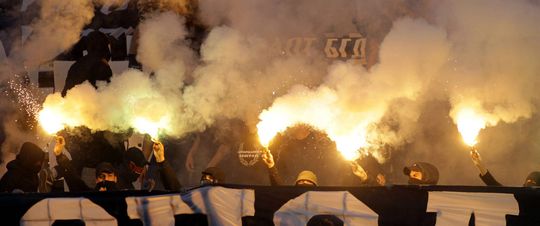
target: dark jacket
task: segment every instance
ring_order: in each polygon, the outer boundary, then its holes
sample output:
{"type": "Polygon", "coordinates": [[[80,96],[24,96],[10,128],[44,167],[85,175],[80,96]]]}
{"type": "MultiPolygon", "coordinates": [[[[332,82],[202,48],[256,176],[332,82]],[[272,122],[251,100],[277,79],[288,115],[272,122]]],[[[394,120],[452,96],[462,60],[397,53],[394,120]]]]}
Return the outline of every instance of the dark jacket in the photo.
{"type": "Polygon", "coordinates": [[[484,175],[479,175],[479,176],[482,180],[487,186],[502,186],[492,175],[488,170],[487,173],[484,175]]]}
{"type": "Polygon", "coordinates": [[[174,191],[178,191],[181,189],[181,185],[178,180],[175,172],[166,159],[164,162],[158,163],[157,164],[161,179],[166,190],[174,191]]]}
{"type": "Polygon", "coordinates": [[[278,170],[275,165],[274,167],[268,169],[269,174],[270,184],[273,186],[278,186],[283,185],[283,181],[280,175],[279,174],[278,170]]]}
{"type": "Polygon", "coordinates": [[[59,178],[64,177],[64,179],[70,191],[75,192],[85,191],[89,191],[93,190],[76,174],[71,164],[71,161],[63,154],[56,156],[56,157],[58,165],[55,168],[57,172],[57,177],[59,178]]]}
{"type": "Polygon", "coordinates": [[[413,166],[407,167],[405,167],[404,170],[405,175],[409,175],[410,170],[411,171],[417,171],[422,173],[422,180],[418,180],[410,177],[408,183],[414,185],[437,185],[439,178],[439,173],[437,168],[433,165],[429,163],[423,162],[417,162],[412,165],[413,166]]]}
{"type": "MultiPolygon", "coordinates": [[[[64,154],[59,155],[61,156],[57,156],[58,165],[56,169],[59,177],[63,176],[70,190],[76,192],[85,191],[89,191],[94,190],[86,185],[84,181],[77,175],[73,171],[71,166],[70,161],[64,154]]],[[[158,169],[165,188],[166,190],[177,191],[181,189],[181,186],[177,179],[174,171],[168,162],[165,161],[161,163],[157,163],[158,169]]],[[[122,174],[119,174],[117,187],[121,190],[133,190],[134,188],[132,184],[129,180],[122,179],[122,174]]]]}
{"type": "Polygon", "coordinates": [[[20,151],[15,160],[11,161],[6,165],[8,170],[0,180],[0,192],[11,192],[14,190],[20,190],[26,192],[37,192],[39,181],[38,175],[45,156],[45,153],[36,145],[26,141],[22,146],[20,151]]]}
{"type": "Polygon", "coordinates": [[[112,71],[108,63],[111,54],[108,46],[109,42],[107,37],[102,32],[94,31],[87,36],[87,48],[88,54],[80,59],[71,66],[66,77],[65,85],[62,91],[62,96],[65,96],[68,90],[88,80],[95,88],[97,81],[103,81],[110,82],[110,78],[112,77],[112,71]]]}

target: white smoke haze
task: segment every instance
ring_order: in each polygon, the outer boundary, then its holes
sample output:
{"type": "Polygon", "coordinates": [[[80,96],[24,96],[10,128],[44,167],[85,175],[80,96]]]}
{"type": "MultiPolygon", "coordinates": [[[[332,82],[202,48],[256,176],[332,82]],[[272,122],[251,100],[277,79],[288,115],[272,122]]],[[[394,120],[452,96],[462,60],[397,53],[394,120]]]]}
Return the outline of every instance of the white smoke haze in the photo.
{"type": "MultiPolygon", "coordinates": [[[[464,107],[473,108],[486,118],[487,128],[480,132],[478,147],[487,166],[504,185],[520,185],[527,173],[540,168],[533,159],[539,155],[537,139],[540,134],[537,107],[539,97],[535,89],[539,83],[540,60],[540,9],[538,4],[528,0],[426,1],[388,1],[362,0],[315,1],[241,0],[233,1],[201,0],[198,4],[199,10],[198,19],[210,28],[199,56],[191,50],[185,38],[188,34],[184,19],[172,13],[151,14],[140,26],[138,57],[146,72],[130,70],[114,76],[110,84],[100,84],[97,91],[87,83],[73,88],[64,99],[58,94],[50,95],[43,106],[56,108],[65,114],[64,119],[77,119],[69,124],[86,126],[94,130],[124,131],[133,126],[133,122],[139,116],[155,122],[164,120],[162,133],[179,138],[190,132],[203,130],[223,118],[240,118],[253,129],[260,120],[268,120],[279,127],[274,133],[298,123],[306,123],[325,131],[333,139],[342,138],[364,147],[382,162],[395,166],[394,176],[397,183],[406,181],[399,168],[418,160],[436,163],[441,173],[440,184],[482,184],[454,123],[456,113],[464,107]],[[365,30],[369,40],[380,38],[381,45],[367,46],[371,50],[377,50],[379,54],[368,53],[377,63],[367,69],[353,62],[329,61],[321,54],[287,54],[274,43],[298,37],[323,37],[328,33],[342,35],[365,30]],[[388,145],[397,151],[391,156],[380,154],[388,145]],[[188,84],[184,82],[188,77],[194,80],[188,84]]],[[[41,16],[53,22],[31,39],[22,53],[23,59],[37,63],[50,58],[68,48],[78,40],[81,28],[91,19],[92,6],[86,1],[59,2],[50,0],[44,2],[48,9],[60,8],[77,14],[65,13],[62,21],[49,11],[41,16]]],[[[321,46],[314,45],[309,52],[316,53],[321,46]]]]}
{"type": "Polygon", "coordinates": [[[455,2],[449,1],[446,5],[443,19],[447,20],[443,25],[452,31],[450,38],[456,45],[454,45],[452,70],[446,74],[452,83],[449,89],[450,99],[455,108],[463,102],[477,102],[475,107],[480,111],[493,117],[491,125],[496,125],[500,120],[511,124],[521,118],[529,118],[535,110],[533,103],[539,98],[536,90],[539,80],[540,66],[536,60],[540,53],[540,29],[535,22],[540,20],[540,8],[529,1],[487,1],[455,2]]]}
{"type": "MultiPolygon", "coordinates": [[[[429,83],[430,79],[446,62],[450,48],[446,40],[446,33],[442,30],[432,26],[421,20],[404,19],[395,23],[394,27],[383,42],[380,54],[380,64],[374,66],[369,72],[359,65],[350,63],[336,63],[331,67],[324,85],[316,89],[298,88],[290,93],[277,99],[272,107],[261,114],[260,130],[273,129],[270,134],[284,131],[288,127],[300,123],[309,124],[328,133],[329,137],[336,142],[339,151],[344,152],[347,159],[354,159],[354,152],[360,148],[370,148],[370,143],[376,143],[380,140],[368,140],[368,138],[383,139],[380,135],[369,135],[372,126],[379,122],[384,115],[392,101],[399,98],[415,100],[418,96],[429,83]]],[[[385,158],[378,161],[384,162],[385,158]]]]}
{"type": "Polygon", "coordinates": [[[179,134],[178,130],[174,130],[168,125],[177,125],[179,120],[185,127],[194,128],[189,123],[194,120],[186,119],[182,111],[181,89],[186,68],[184,62],[192,62],[193,52],[183,44],[186,33],[183,19],[172,13],[163,13],[147,20],[140,25],[141,37],[139,43],[139,58],[148,70],[154,73],[152,77],[147,73],[136,70],[129,70],[119,75],[114,75],[109,84],[101,84],[96,91],[89,83],[84,83],[71,89],[63,99],[58,93],[49,96],[44,103],[44,109],[51,109],[56,115],[56,120],[61,120],[63,125],[72,126],[86,126],[92,130],[106,130],[121,132],[133,127],[135,122],[140,118],[153,122],[161,124],[163,133],[175,136],[179,134]]]}
{"type": "Polygon", "coordinates": [[[448,39],[452,45],[450,62],[436,79],[436,84],[426,95],[437,97],[425,106],[417,123],[419,131],[410,149],[410,153],[406,160],[408,164],[418,159],[435,163],[441,172],[441,184],[469,184],[482,185],[468,155],[469,151],[458,136],[453,123],[457,123],[457,113],[464,109],[471,109],[484,118],[486,129],[480,131],[477,146],[484,159],[485,164],[500,182],[506,185],[520,186],[528,173],[539,168],[538,162],[532,161],[530,157],[538,155],[538,147],[533,140],[537,137],[537,113],[538,97],[534,88],[538,83],[539,66],[535,59],[539,57],[539,29],[535,22],[539,19],[539,5],[531,1],[446,1],[438,5],[437,24],[448,31],[448,39]],[[442,117],[445,111],[451,118],[442,117]]]}
{"type": "Polygon", "coordinates": [[[94,15],[94,7],[91,1],[87,0],[75,0],[71,1],[57,0],[44,0],[39,1],[40,7],[40,14],[38,19],[30,25],[34,31],[20,51],[15,52],[15,58],[24,62],[24,64],[32,68],[42,63],[50,60],[62,52],[70,48],[79,40],[81,31],[86,24],[88,24],[94,15]]]}
{"type": "Polygon", "coordinates": [[[201,49],[201,59],[202,63],[194,72],[195,81],[192,86],[186,88],[184,97],[190,108],[195,109],[209,123],[220,117],[245,119],[248,125],[254,125],[258,114],[261,110],[270,105],[275,96],[285,93],[293,85],[298,84],[313,85],[318,84],[326,64],[324,59],[304,56],[280,56],[278,50],[271,48],[272,39],[265,39],[261,37],[244,35],[228,27],[218,27],[211,31],[201,49]]]}

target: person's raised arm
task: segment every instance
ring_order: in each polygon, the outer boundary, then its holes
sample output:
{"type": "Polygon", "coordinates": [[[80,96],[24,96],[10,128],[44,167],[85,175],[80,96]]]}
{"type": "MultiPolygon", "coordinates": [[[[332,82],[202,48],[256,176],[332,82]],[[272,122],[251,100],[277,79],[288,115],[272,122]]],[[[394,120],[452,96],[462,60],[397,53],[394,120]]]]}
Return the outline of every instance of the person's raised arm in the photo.
{"type": "Polygon", "coordinates": [[[265,163],[268,168],[269,177],[271,186],[272,185],[281,185],[284,183],[283,182],[275,165],[275,162],[272,154],[269,149],[264,149],[262,155],[263,162],[265,163]]]}
{"type": "Polygon", "coordinates": [[[74,173],[71,166],[71,162],[68,158],[63,152],[65,145],[65,138],[61,136],[56,136],[56,143],[53,151],[55,155],[58,164],[55,168],[57,172],[57,177],[64,177],[65,180],[68,186],[70,191],[75,192],[88,191],[93,190],[87,186],[85,182],[78,176],[74,173]]]}
{"type": "Polygon", "coordinates": [[[471,158],[474,164],[479,171],[481,176],[482,176],[486,175],[488,171],[487,169],[483,163],[482,159],[478,151],[473,147],[470,152],[471,158]]]}
{"type": "Polygon", "coordinates": [[[476,166],[480,173],[480,177],[484,183],[488,186],[502,186],[492,175],[485,166],[480,155],[474,146],[471,150],[471,158],[475,166],[476,166]]]}
{"type": "Polygon", "coordinates": [[[154,155],[156,159],[156,160],[162,181],[165,189],[168,190],[177,191],[181,189],[181,186],[176,176],[176,173],[168,163],[165,158],[165,153],[164,147],[162,143],[158,141],[154,141],[153,148],[154,155]]]}

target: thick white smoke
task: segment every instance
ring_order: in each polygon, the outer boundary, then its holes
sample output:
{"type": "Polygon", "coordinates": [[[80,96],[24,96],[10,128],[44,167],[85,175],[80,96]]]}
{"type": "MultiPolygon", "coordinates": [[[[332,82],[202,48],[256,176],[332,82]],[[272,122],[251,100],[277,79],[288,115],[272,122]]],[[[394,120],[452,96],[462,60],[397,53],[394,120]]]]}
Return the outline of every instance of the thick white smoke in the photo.
{"type": "Polygon", "coordinates": [[[192,128],[190,118],[187,118],[183,111],[181,92],[186,67],[184,62],[190,62],[193,55],[192,50],[186,47],[184,40],[186,33],[184,26],[184,20],[174,13],[164,13],[150,18],[140,25],[139,58],[145,66],[153,75],[136,70],[129,70],[119,75],[113,76],[109,84],[100,84],[97,90],[87,82],[70,89],[64,99],[59,93],[48,96],[44,104],[44,109],[50,109],[54,118],[66,126],[86,126],[93,130],[109,130],[119,132],[133,128],[140,118],[150,122],[159,124],[164,133],[171,135],[177,135],[183,131],[172,128],[179,122],[185,122],[186,127],[192,128]]]}
{"type": "MultiPolygon", "coordinates": [[[[439,73],[440,68],[445,64],[448,57],[450,47],[446,40],[446,33],[441,29],[428,25],[425,21],[419,20],[404,19],[395,23],[394,27],[383,42],[380,54],[380,63],[374,66],[369,72],[359,65],[351,63],[335,63],[329,70],[329,74],[324,84],[316,89],[297,88],[287,95],[276,99],[272,107],[261,114],[262,123],[258,127],[263,130],[269,126],[274,128],[273,133],[282,132],[288,127],[300,123],[309,124],[328,133],[329,137],[336,142],[338,150],[345,152],[345,156],[350,159],[359,148],[370,148],[370,143],[379,143],[381,139],[389,140],[377,135],[378,131],[370,129],[383,118],[391,102],[397,99],[404,99],[415,100],[429,84],[431,78],[439,73]]],[[[384,158],[379,160],[384,163],[384,158]]]]}
{"type": "MultiPolygon", "coordinates": [[[[71,125],[85,125],[93,129],[120,131],[132,127],[138,117],[154,122],[163,122],[162,132],[172,136],[181,137],[188,132],[202,130],[222,118],[241,118],[253,129],[260,119],[269,119],[276,125],[281,123],[277,132],[300,121],[326,131],[337,143],[340,138],[354,139],[382,160],[387,158],[376,151],[389,144],[400,151],[402,158],[389,163],[401,166],[412,161],[431,161],[441,169],[441,182],[450,184],[479,183],[465,146],[461,144],[453,118],[462,107],[472,107],[486,117],[489,127],[481,131],[478,146],[488,165],[509,184],[520,184],[521,179],[497,169],[510,167],[503,160],[512,153],[517,161],[536,155],[534,139],[539,134],[536,107],[539,95],[534,91],[539,81],[540,29],[540,6],[531,0],[426,1],[324,0],[281,1],[277,0],[240,0],[234,1],[200,0],[198,19],[209,28],[199,56],[189,48],[183,19],[171,13],[150,16],[141,24],[138,57],[146,72],[130,71],[114,76],[110,84],[101,84],[96,91],[88,83],[75,87],[63,98],[56,94],[49,97],[43,106],[60,108],[64,120],[74,118],[77,122],[65,122],[71,125]],[[306,49],[289,45],[294,38],[321,38],[331,34],[341,37],[352,32],[366,33],[369,69],[352,62],[330,61],[321,53],[324,43],[316,43],[306,49]],[[466,175],[461,178],[452,178],[454,174],[466,175]],[[184,82],[188,77],[193,79],[188,84],[184,82]]],[[[35,37],[34,42],[62,34],[51,47],[41,50],[28,44],[32,52],[23,52],[24,58],[34,62],[53,56],[76,42],[81,28],[92,16],[86,13],[80,18],[71,18],[67,12],[67,21],[56,28],[50,28],[35,34],[46,34],[43,39],[35,37]]],[[[46,0],[46,4],[88,12],[86,1],[74,1],[62,4],[46,0]]],[[[530,161],[515,170],[521,176],[539,165],[530,161]]],[[[53,17],[54,13],[44,13],[43,18],[53,17]]]]}
{"type": "Polygon", "coordinates": [[[43,0],[38,3],[40,6],[40,12],[39,17],[35,22],[30,25],[32,29],[32,34],[24,45],[21,50],[14,53],[17,61],[21,60],[26,65],[32,68],[52,59],[59,54],[73,46],[80,38],[81,31],[86,24],[88,24],[94,15],[94,7],[91,1],[87,0],[75,0],[71,1],[55,0],[43,0]]]}
{"type": "Polygon", "coordinates": [[[536,91],[540,66],[536,60],[539,55],[540,47],[540,28],[536,22],[540,20],[540,8],[529,1],[460,1],[456,2],[448,1],[442,17],[443,23],[451,32],[450,38],[454,43],[452,70],[446,74],[452,83],[449,89],[450,100],[455,107],[462,102],[477,102],[479,110],[494,117],[496,121],[514,122],[520,118],[527,118],[531,116],[535,108],[532,103],[539,97],[536,91]]]}

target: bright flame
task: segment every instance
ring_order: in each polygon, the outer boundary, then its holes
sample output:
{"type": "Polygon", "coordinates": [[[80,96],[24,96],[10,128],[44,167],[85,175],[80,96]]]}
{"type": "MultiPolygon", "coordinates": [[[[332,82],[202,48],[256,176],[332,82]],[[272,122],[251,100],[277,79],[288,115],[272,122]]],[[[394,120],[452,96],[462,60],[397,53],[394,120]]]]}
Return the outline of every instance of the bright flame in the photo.
{"type": "Polygon", "coordinates": [[[464,108],[460,110],[456,115],[455,120],[457,124],[458,129],[464,141],[467,145],[472,146],[476,145],[477,141],[477,137],[481,129],[485,128],[487,124],[486,119],[476,111],[470,108],[464,108]]]}
{"type": "Polygon", "coordinates": [[[54,111],[53,109],[49,108],[43,108],[38,114],[38,120],[41,127],[49,134],[55,134],[59,131],[63,129],[65,126],[65,124],[62,119],[62,115],[61,112],[54,111]]]}
{"type": "Polygon", "coordinates": [[[168,122],[169,121],[165,119],[167,118],[162,118],[162,119],[156,122],[143,117],[136,117],[133,122],[133,126],[135,130],[143,134],[147,134],[151,136],[152,140],[158,140],[158,136],[161,129],[167,128],[168,122]]]}
{"type": "Polygon", "coordinates": [[[263,111],[259,116],[260,121],[257,126],[260,144],[267,148],[274,137],[278,134],[298,124],[306,124],[327,134],[329,139],[335,142],[337,150],[340,152],[344,159],[351,161],[361,157],[359,151],[370,146],[369,137],[377,138],[376,134],[370,134],[370,126],[379,121],[384,114],[385,110],[385,104],[378,102],[373,102],[367,107],[360,108],[355,105],[350,105],[349,101],[341,99],[336,91],[325,86],[321,86],[315,90],[311,90],[305,87],[297,87],[288,95],[279,98],[275,100],[271,107],[263,111]]]}
{"type": "Polygon", "coordinates": [[[287,127],[291,126],[295,124],[294,122],[286,122],[286,120],[279,120],[279,118],[275,117],[267,117],[267,120],[263,120],[258,123],[257,127],[258,131],[258,135],[260,143],[263,147],[268,148],[271,140],[280,132],[286,131],[287,127]]]}
{"type": "Polygon", "coordinates": [[[285,117],[285,112],[275,111],[265,111],[260,116],[261,120],[257,125],[259,141],[263,147],[268,148],[271,141],[278,133],[283,132],[288,128],[300,124],[307,124],[312,126],[325,132],[331,140],[335,142],[337,149],[347,161],[352,161],[360,157],[359,149],[367,146],[366,135],[366,131],[364,126],[358,126],[355,128],[348,130],[341,128],[322,128],[307,121],[293,120],[289,117],[285,117]]]}
{"type": "Polygon", "coordinates": [[[336,144],[337,149],[347,161],[352,161],[358,159],[360,156],[359,149],[368,146],[364,134],[360,133],[354,134],[348,134],[340,136],[334,135],[329,135],[330,139],[332,139],[336,144]]]}

